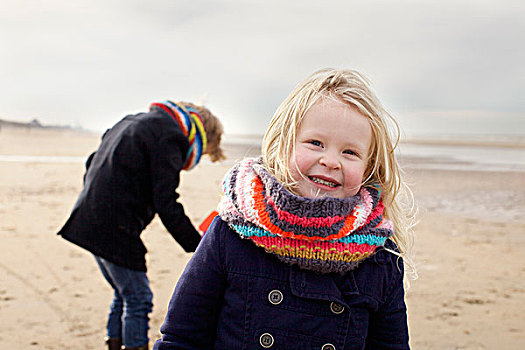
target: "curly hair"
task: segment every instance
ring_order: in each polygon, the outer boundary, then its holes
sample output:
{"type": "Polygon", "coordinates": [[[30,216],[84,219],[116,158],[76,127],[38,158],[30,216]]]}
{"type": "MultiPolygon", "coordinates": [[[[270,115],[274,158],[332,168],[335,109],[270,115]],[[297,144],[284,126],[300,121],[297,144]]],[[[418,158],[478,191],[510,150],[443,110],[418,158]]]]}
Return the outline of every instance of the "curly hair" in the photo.
{"type": "Polygon", "coordinates": [[[221,123],[217,117],[210,112],[210,110],[203,106],[193,104],[193,103],[180,101],[179,103],[185,106],[189,106],[197,111],[201,118],[206,132],[207,142],[207,146],[204,154],[208,154],[212,162],[223,160],[226,158],[220,144],[223,131],[223,127],[221,123]]]}

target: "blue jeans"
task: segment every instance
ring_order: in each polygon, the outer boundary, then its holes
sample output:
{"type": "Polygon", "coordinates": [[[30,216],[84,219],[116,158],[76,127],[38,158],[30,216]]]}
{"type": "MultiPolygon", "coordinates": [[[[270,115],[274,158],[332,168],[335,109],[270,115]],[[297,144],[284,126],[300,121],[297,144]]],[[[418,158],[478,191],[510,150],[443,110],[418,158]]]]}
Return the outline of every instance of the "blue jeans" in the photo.
{"type": "Polygon", "coordinates": [[[94,256],[105,278],[114,290],[114,297],[111,304],[107,324],[107,335],[111,338],[122,338],[122,344],[128,347],[139,347],[148,344],[149,314],[152,310],[153,305],[152,302],[153,295],[149,286],[149,282],[146,272],[133,270],[117,265],[97,256],[94,256]]]}

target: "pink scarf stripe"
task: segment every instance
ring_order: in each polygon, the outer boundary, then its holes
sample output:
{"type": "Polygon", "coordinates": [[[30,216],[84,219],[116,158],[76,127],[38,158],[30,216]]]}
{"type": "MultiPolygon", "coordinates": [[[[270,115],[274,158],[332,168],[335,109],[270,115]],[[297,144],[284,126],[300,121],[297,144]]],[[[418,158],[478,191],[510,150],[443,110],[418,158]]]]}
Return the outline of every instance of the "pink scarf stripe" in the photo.
{"type": "Polygon", "coordinates": [[[351,243],[347,244],[341,243],[315,242],[309,242],[301,240],[291,239],[286,238],[280,239],[277,237],[267,237],[252,236],[251,239],[258,245],[268,249],[272,249],[274,248],[292,250],[299,252],[300,251],[310,251],[315,252],[319,251],[328,254],[354,254],[358,253],[362,254],[367,253],[373,253],[376,248],[375,245],[351,243]]]}
{"type": "Polygon", "coordinates": [[[365,224],[365,225],[368,224],[375,219],[383,214],[384,209],[384,205],[382,201],[383,200],[380,200],[377,206],[372,212],[368,218],[365,224]]]}

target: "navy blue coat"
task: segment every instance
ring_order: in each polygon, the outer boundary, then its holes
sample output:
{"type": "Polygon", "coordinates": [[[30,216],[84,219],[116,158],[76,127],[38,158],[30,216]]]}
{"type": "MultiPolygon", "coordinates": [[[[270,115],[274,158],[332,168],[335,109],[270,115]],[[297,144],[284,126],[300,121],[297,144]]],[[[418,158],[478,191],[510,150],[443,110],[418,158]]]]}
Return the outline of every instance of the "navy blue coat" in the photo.
{"type": "Polygon", "coordinates": [[[162,338],[155,343],[154,350],[181,349],[321,349],[325,350],[344,349],[409,349],[407,319],[402,278],[403,270],[402,260],[383,249],[365,261],[355,270],[344,275],[332,274],[318,274],[285,264],[250,241],[242,239],[221,220],[216,217],[178,282],[171,300],[166,318],[161,328],[162,338]]]}
{"type": "Polygon", "coordinates": [[[66,239],[111,262],[135,270],[146,271],[145,255],[147,250],[139,236],[157,212],[167,230],[186,251],[194,251],[200,240],[200,236],[185,213],[182,205],[177,202],[178,195],[176,191],[179,184],[179,177],[189,146],[189,142],[177,124],[166,111],[157,108],[150,112],[127,116],[106,132],[97,151],[88,158],[83,188],[68,220],[59,233],[66,239]]]}

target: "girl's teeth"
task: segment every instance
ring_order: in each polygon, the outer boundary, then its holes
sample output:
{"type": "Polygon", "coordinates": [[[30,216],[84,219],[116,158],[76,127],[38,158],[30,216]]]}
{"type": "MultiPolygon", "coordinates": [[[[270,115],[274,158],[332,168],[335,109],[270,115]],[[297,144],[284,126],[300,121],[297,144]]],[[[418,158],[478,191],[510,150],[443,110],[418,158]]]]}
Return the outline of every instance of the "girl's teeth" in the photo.
{"type": "Polygon", "coordinates": [[[331,187],[335,187],[339,185],[325,180],[313,177],[310,177],[310,178],[313,182],[317,183],[331,187]]]}

